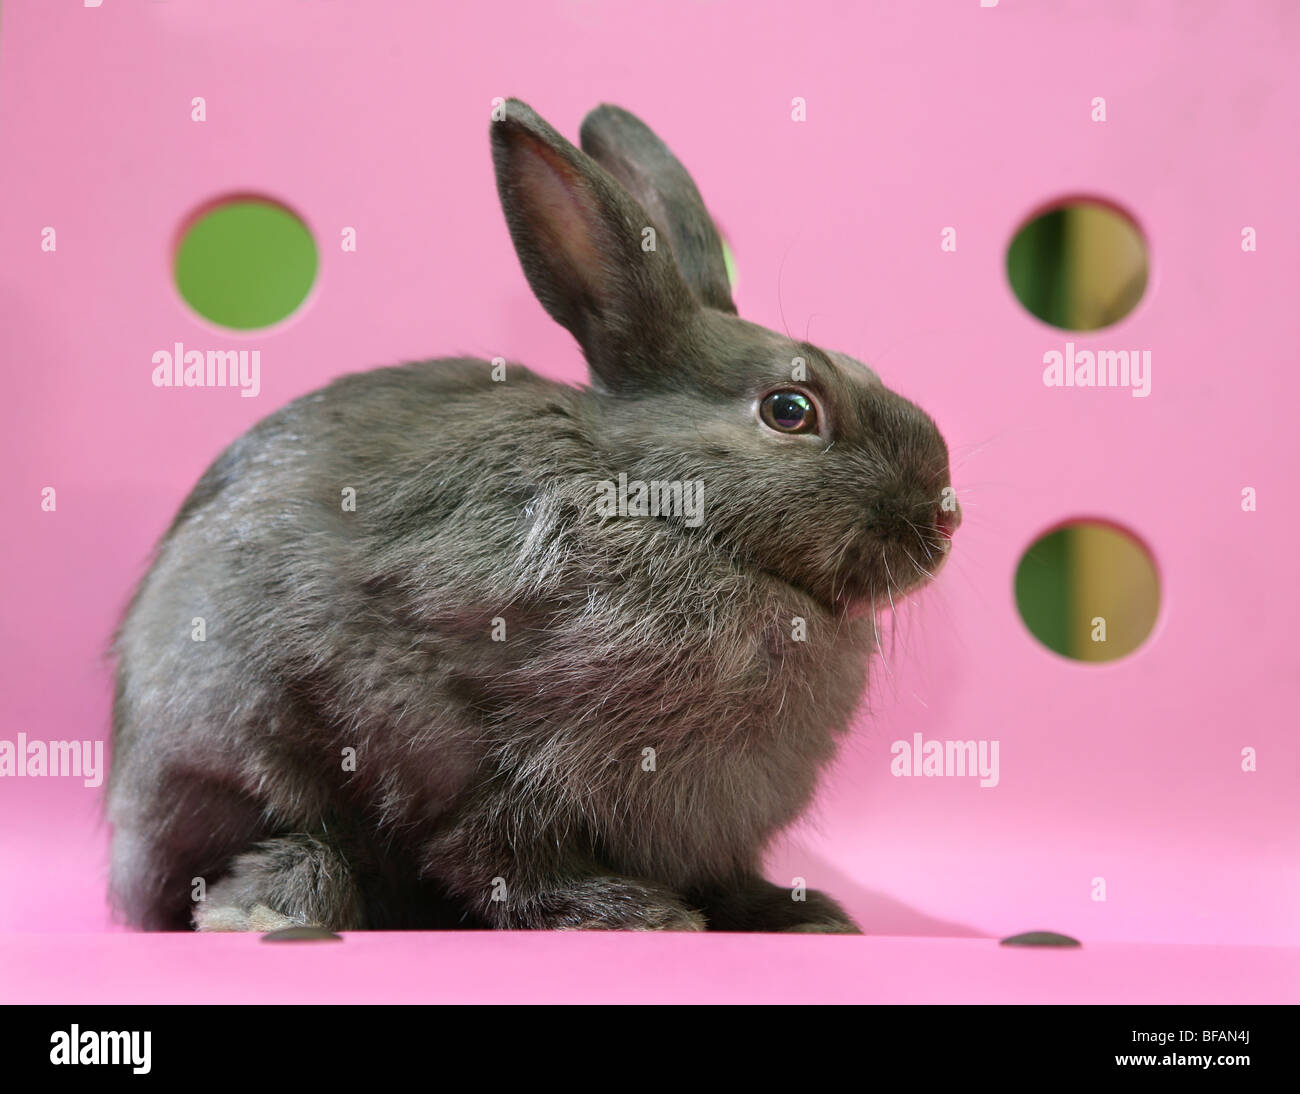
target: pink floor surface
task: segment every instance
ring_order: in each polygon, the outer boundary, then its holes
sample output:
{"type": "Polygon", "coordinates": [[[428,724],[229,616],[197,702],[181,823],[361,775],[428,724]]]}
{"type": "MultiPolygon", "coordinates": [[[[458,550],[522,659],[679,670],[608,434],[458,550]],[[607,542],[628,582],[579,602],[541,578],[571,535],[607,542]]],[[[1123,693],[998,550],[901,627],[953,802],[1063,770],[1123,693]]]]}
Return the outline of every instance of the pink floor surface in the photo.
{"type": "Polygon", "coordinates": [[[256,935],[14,934],[0,936],[0,1002],[59,1003],[755,1003],[1084,1003],[1183,1004],[1300,1002],[1300,950],[1282,947],[1099,944],[1075,950],[1008,948],[992,940],[879,937],[685,935],[474,933],[350,934],[341,942],[265,944],[256,935]]]}

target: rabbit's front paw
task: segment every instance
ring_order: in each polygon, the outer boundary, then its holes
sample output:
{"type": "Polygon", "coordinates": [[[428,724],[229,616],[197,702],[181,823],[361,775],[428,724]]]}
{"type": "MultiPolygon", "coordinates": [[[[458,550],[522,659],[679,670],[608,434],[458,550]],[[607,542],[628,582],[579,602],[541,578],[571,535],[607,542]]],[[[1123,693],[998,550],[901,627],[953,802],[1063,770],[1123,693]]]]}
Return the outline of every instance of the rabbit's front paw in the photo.
{"type": "Polygon", "coordinates": [[[684,903],[676,894],[661,886],[618,877],[595,877],[564,888],[546,892],[527,900],[502,903],[498,908],[496,917],[500,926],[562,930],[704,931],[707,927],[704,916],[684,903]]]}
{"type": "Polygon", "coordinates": [[[697,894],[712,930],[770,933],[816,933],[861,934],[861,929],[834,899],[817,890],[785,889],[756,875],[734,884],[717,887],[697,894]]]}
{"type": "Polygon", "coordinates": [[[863,934],[862,929],[850,919],[837,920],[815,921],[798,924],[784,928],[783,933],[815,933],[838,934],[863,934]]]}

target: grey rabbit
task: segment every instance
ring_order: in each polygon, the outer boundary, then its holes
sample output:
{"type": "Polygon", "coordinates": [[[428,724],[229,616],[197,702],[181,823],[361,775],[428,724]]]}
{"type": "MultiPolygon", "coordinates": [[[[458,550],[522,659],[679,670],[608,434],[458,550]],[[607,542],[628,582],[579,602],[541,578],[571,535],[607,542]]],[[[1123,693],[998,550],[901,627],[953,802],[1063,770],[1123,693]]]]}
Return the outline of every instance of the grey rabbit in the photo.
{"type": "Polygon", "coordinates": [[[930,418],[855,360],[737,318],[720,238],[686,169],[640,120],[608,104],[585,117],[580,150],[513,98],[489,127],[500,202],[527,280],[547,312],[577,338],[590,369],[590,387],[563,386],[516,365],[450,358],[356,372],[295,400],[237,439],[202,476],[164,536],[115,638],[114,750],[106,809],[113,829],[110,894],[121,918],[143,929],[258,930],[306,924],[332,929],[495,928],[859,932],[833,898],[774,885],[761,876],[764,849],[805,810],[864,693],[878,607],[926,582],[947,556],[961,510],[952,503],[946,444],[930,418]],[[675,484],[645,516],[641,484],[675,484]],[[684,500],[698,485],[703,518],[692,519],[684,500]],[[610,509],[611,483],[633,501],[610,509]]]}

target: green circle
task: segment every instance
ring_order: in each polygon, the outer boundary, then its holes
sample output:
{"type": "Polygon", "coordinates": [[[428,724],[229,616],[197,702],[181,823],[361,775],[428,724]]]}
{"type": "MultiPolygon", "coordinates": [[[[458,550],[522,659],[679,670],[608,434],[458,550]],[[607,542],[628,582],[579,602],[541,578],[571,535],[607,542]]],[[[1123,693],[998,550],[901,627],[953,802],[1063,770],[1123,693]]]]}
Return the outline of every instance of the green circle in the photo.
{"type": "Polygon", "coordinates": [[[1018,610],[1028,630],[1047,648],[1069,659],[1086,662],[1108,662],[1131,654],[1145,642],[1154,627],[1159,608],[1160,586],[1156,565],[1146,547],[1130,533],[1101,521],[1076,520],[1040,536],[1022,555],[1015,574],[1014,593],[1018,610]]]}
{"type": "Polygon", "coordinates": [[[725,267],[730,287],[733,291],[737,285],[738,275],[738,271],[733,250],[725,238],[721,242],[725,267]]]}
{"type": "Polygon", "coordinates": [[[178,290],[189,305],[204,318],[225,327],[241,330],[262,329],[285,319],[299,307],[314,284],[318,263],[317,247],[307,226],[291,211],[268,200],[243,198],[226,202],[200,215],[185,231],[175,257],[175,276],[178,290]]]}
{"type": "Polygon", "coordinates": [[[1047,210],[1022,226],[1009,244],[1006,260],[1007,277],[1017,299],[1035,317],[1059,329],[1079,331],[1099,330],[1114,324],[1132,312],[1145,294],[1150,269],[1147,243],[1131,218],[1097,201],[1081,199],[1047,210]]]}

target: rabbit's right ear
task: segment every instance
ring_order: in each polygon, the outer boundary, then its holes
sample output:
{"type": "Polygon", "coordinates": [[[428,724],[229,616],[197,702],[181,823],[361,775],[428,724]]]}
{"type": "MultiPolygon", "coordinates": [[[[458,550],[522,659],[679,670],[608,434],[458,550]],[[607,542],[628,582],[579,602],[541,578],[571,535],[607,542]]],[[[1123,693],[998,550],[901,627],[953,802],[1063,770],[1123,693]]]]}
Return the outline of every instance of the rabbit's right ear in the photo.
{"type": "Polygon", "coordinates": [[[656,244],[651,221],[644,209],[602,167],[560,135],[524,103],[509,98],[501,118],[492,122],[491,139],[498,190],[511,236],[530,286],[550,315],[569,330],[580,343],[596,380],[609,391],[651,385],[667,371],[668,349],[699,306],[673,260],[669,247],[656,244]]]}
{"type": "Polygon", "coordinates": [[[640,118],[616,106],[604,104],[591,111],[580,126],[581,147],[625,186],[668,236],[672,252],[690,288],[705,306],[735,314],[721,237],[690,174],[661,139],[640,118]]]}

